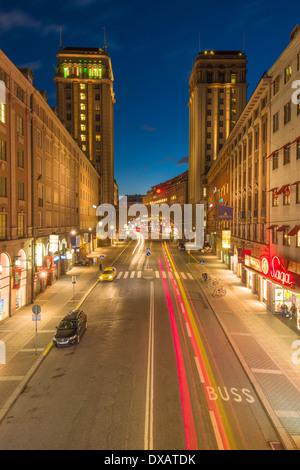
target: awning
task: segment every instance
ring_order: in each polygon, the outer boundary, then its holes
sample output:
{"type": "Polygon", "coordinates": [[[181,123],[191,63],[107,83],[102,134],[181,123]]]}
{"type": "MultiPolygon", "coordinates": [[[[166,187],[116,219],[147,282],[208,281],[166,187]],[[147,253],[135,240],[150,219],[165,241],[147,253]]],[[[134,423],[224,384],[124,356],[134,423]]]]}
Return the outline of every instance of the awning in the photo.
{"type": "Polygon", "coordinates": [[[277,227],[279,226],[277,225],[271,225],[271,226],[266,229],[268,230],[272,230],[277,227]]]}
{"type": "Polygon", "coordinates": [[[293,144],[299,140],[300,140],[300,136],[298,137],[291,142],[290,142],[286,144],[274,151],[267,157],[265,158],[268,159],[271,157],[277,152],[281,150],[285,147],[293,145],[293,144]]]}
{"type": "Polygon", "coordinates": [[[285,229],[289,227],[289,225],[285,225],[281,226],[281,227],[277,229],[277,232],[281,232],[285,230],[285,229]]]}
{"type": "Polygon", "coordinates": [[[287,184],[283,186],[282,186],[279,191],[277,191],[276,195],[278,195],[282,193],[283,193],[283,192],[286,188],[290,186],[291,185],[287,184]]]}
{"type": "Polygon", "coordinates": [[[300,181],[297,181],[295,182],[290,186],[295,185],[296,185],[300,183],[300,181]]]}
{"type": "Polygon", "coordinates": [[[300,224],[299,226],[295,226],[288,234],[288,236],[295,236],[298,232],[300,229],[300,224]]]}
{"type": "Polygon", "coordinates": [[[267,191],[270,192],[271,192],[277,189],[277,187],[275,187],[269,190],[267,191]]]}

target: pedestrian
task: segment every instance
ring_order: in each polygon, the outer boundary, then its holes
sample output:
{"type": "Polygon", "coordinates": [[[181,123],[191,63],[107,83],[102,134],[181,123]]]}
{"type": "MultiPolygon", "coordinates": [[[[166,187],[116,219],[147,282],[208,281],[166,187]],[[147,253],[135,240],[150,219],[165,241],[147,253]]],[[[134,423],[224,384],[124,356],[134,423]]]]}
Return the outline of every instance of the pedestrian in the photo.
{"type": "Polygon", "coordinates": [[[285,318],[287,316],[288,308],[284,303],[281,306],[281,314],[282,318],[285,318]]]}
{"type": "Polygon", "coordinates": [[[293,303],[290,309],[289,313],[290,321],[293,317],[294,316],[295,316],[297,312],[296,306],[293,303]]]}

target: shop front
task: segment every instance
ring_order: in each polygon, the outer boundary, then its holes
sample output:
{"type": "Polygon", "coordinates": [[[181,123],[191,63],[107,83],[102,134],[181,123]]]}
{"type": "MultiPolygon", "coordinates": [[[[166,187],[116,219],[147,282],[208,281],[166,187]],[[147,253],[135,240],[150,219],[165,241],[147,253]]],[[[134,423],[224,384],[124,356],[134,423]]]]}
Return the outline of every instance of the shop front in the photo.
{"type": "Polygon", "coordinates": [[[11,283],[10,274],[10,260],[9,256],[5,253],[1,253],[0,258],[0,321],[4,319],[10,315],[10,281],[11,283]]]}
{"type": "Polygon", "coordinates": [[[291,317],[291,323],[288,323],[289,326],[300,331],[300,275],[288,270],[284,267],[288,265],[287,260],[283,260],[276,256],[271,257],[263,256],[259,259],[245,254],[243,266],[246,272],[246,285],[251,291],[259,296],[260,301],[264,303],[271,312],[275,315],[281,315],[282,304],[287,306],[287,312],[290,312],[292,307],[295,306],[295,312],[291,317]]]}

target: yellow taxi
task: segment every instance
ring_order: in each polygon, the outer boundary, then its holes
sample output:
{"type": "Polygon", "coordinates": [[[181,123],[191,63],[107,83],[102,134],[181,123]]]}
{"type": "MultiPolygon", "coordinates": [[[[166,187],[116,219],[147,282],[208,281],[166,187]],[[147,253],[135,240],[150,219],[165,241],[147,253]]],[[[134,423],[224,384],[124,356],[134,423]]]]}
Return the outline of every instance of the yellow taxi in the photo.
{"type": "Polygon", "coordinates": [[[101,273],[99,278],[101,282],[102,281],[112,281],[116,276],[116,269],[113,267],[108,267],[101,273]]]}

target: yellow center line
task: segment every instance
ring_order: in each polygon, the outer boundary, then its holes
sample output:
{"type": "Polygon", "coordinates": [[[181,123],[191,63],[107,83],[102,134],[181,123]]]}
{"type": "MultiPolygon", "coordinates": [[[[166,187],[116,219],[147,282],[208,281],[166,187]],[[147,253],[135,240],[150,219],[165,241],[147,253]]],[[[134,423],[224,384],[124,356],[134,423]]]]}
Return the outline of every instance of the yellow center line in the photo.
{"type": "MultiPolygon", "coordinates": [[[[196,341],[198,345],[210,384],[214,389],[217,393],[218,388],[217,387],[211,367],[202,341],[200,335],[197,325],[184,288],[181,281],[180,276],[176,277],[176,281],[180,290],[181,294],[190,322],[194,335],[196,341]]],[[[216,402],[222,421],[229,445],[232,450],[236,449],[236,445],[230,427],[228,419],[221,401],[216,402]]],[[[166,242],[164,242],[166,252],[174,273],[178,272],[173,261],[168,248],[166,242]]]]}

